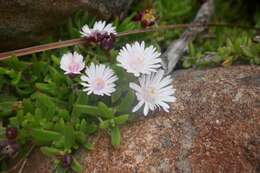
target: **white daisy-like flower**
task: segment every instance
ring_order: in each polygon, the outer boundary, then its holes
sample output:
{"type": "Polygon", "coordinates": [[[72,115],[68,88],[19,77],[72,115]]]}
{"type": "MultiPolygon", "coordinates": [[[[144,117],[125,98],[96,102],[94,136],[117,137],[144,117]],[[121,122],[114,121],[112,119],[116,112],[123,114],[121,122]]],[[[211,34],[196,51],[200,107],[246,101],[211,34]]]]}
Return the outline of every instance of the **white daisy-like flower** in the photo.
{"type": "Polygon", "coordinates": [[[139,81],[140,85],[138,85],[134,83],[130,83],[130,88],[131,88],[136,91],[136,96],[139,103],[134,107],[133,112],[135,112],[141,108],[144,104],[144,108],[143,112],[145,116],[148,114],[149,110],[153,111],[157,108],[163,108],[163,110],[167,112],[169,111],[169,107],[168,102],[173,102],[177,99],[173,95],[175,91],[175,90],[171,84],[172,82],[170,76],[163,77],[165,71],[161,70],[160,69],[158,73],[153,73],[149,75],[144,75],[139,78],[139,81]]]}
{"type": "Polygon", "coordinates": [[[111,23],[110,23],[106,25],[106,21],[98,21],[94,24],[93,28],[91,28],[87,25],[85,25],[82,27],[82,31],[80,32],[83,38],[84,37],[97,37],[99,33],[100,34],[102,35],[104,34],[108,34],[108,35],[112,34],[116,35],[117,34],[116,29],[111,23]]]}
{"type": "Polygon", "coordinates": [[[128,44],[120,50],[118,57],[117,55],[117,60],[119,63],[118,65],[124,68],[125,68],[128,73],[132,73],[136,76],[140,76],[140,74],[150,74],[157,71],[157,68],[161,67],[161,59],[159,58],[160,54],[153,46],[145,47],[145,43],[143,41],[140,45],[139,41],[132,44],[133,45],[128,44]]]}
{"type": "Polygon", "coordinates": [[[70,52],[68,53],[64,54],[61,59],[60,64],[60,68],[65,71],[65,74],[80,74],[80,70],[81,72],[84,69],[85,65],[85,63],[83,61],[83,56],[76,52],[72,53],[70,52]]]}
{"type": "Polygon", "coordinates": [[[117,77],[111,69],[102,64],[98,65],[94,65],[94,63],[93,63],[88,67],[86,67],[85,73],[87,74],[80,77],[82,81],[81,84],[85,87],[82,91],[86,91],[89,96],[92,93],[96,95],[100,95],[101,96],[106,95],[110,96],[115,90],[115,82],[118,78],[117,77]]]}

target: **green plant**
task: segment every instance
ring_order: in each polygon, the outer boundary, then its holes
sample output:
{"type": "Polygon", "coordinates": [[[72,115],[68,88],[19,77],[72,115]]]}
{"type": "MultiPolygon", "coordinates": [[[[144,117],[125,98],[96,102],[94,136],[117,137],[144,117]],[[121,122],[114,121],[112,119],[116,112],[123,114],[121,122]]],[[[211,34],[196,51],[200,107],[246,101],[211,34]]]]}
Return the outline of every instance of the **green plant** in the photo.
{"type": "MultiPolygon", "coordinates": [[[[259,65],[260,61],[260,45],[256,43],[252,42],[253,35],[251,33],[238,31],[236,32],[229,30],[225,30],[224,34],[220,32],[220,30],[215,30],[216,39],[212,40],[210,39],[205,41],[203,40],[197,42],[202,45],[195,47],[193,43],[190,44],[189,49],[189,53],[182,61],[182,65],[184,68],[195,67],[205,67],[222,65],[227,66],[225,65],[238,64],[252,64],[259,65]]],[[[223,33],[223,28],[221,30],[223,33]]]]}
{"type": "MultiPolygon", "coordinates": [[[[57,156],[71,153],[75,150],[82,146],[88,149],[92,148],[90,141],[88,141],[88,136],[95,132],[100,128],[108,131],[111,136],[112,143],[115,147],[120,144],[120,137],[119,126],[125,123],[129,118],[129,111],[132,106],[134,99],[133,95],[129,90],[128,86],[124,84],[117,86],[121,86],[118,90],[111,98],[108,97],[100,98],[89,96],[84,92],[80,90],[80,86],[72,81],[78,81],[79,78],[72,79],[64,75],[57,65],[59,59],[52,54],[51,59],[47,58],[38,59],[29,64],[21,61],[15,58],[11,59],[7,63],[17,64],[13,67],[7,68],[1,67],[1,76],[7,81],[2,85],[2,89],[6,90],[5,95],[1,94],[0,106],[1,118],[4,122],[9,121],[8,126],[17,128],[19,132],[17,140],[22,144],[26,144],[29,141],[41,147],[42,152],[49,156],[57,156]],[[20,88],[25,82],[27,85],[20,88]],[[17,94],[10,94],[14,91],[17,94]]],[[[124,83],[125,77],[123,70],[115,69],[119,78],[119,83],[124,83]]]]}

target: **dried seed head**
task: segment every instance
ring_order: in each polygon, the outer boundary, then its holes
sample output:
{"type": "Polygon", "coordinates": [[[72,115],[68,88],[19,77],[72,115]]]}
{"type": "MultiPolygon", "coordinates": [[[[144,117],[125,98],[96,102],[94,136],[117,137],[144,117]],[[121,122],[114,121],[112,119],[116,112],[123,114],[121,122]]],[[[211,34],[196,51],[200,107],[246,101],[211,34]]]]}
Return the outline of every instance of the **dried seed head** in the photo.
{"type": "Polygon", "coordinates": [[[12,140],[16,138],[18,133],[16,128],[12,127],[8,127],[7,129],[6,127],[6,133],[5,134],[7,139],[12,140]]]}
{"type": "Polygon", "coordinates": [[[115,36],[116,35],[112,34],[107,35],[109,34],[104,34],[102,39],[100,43],[100,47],[104,50],[108,51],[108,50],[112,49],[115,41],[115,36]]]}
{"type": "Polygon", "coordinates": [[[6,141],[2,141],[0,144],[0,153],[7,156],[11,157],[12,156],[16,153],[17,153],[17,152],[19,148],[19,146],[15,141],[11,141],[5,140],[6,141]]]}
{"type": "Polygon", "coordinates": [[[156,19],[155,15],[155,11],[152,9],[149,9],[145,10],[142,16],[141,21],[142,25],[145,27],[151,26],[155,24],[156,19]]]}
{"type": "Polygon", "coordinates": [[[72,160],[72,156],[70,155],[64,155],[62,159],[61,160],[62,164],[61,162],[63,168],[67,168],[71,166],[72,160]]]}

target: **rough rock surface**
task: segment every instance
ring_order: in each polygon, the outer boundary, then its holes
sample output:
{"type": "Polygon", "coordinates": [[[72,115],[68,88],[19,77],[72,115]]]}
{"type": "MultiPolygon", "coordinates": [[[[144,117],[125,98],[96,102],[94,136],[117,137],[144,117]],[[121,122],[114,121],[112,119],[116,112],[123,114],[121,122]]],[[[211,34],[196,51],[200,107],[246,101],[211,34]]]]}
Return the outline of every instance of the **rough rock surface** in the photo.
{"type": "MultiPolygon", "coordinates": [[[[93,137],[95,147],[93,151],[87,152],[81,151],[77,156],[81,161],[84,166],[84,173],[166,173],[203,173],[207,172],[212,173],[239,173],[256,173],[260,171],[260,67],[252,66],[233,66],[235,67],[208,69],[210,70],[189,70],[177,71],[174,75],[175,80],[173,84],[177,90],[176,93],[177,101],[171,105],[171,114],[158,112],[147,117],[143,117],[123,127],[122,128],[122,143],[119,148],[115,149],[110,145],[110,141],[107,134],[101,132],[97,136],[93,137]]],[[[34,157],[42,157],[36,152],[29,161],[24,172],[36,173],[37,172],[46,173],[51,172],[45,162],[40,162],[34,157]]]]}
{"type": "Polygon", "coordinates": [[[86,10],[96,16],[99,16],[103,18],[108,19],[112,16],[121,16],[126,13],[126,12],[133,0],[0,0],[0,51],[8,49],[15,49],[15,48],[27,46],[37,41],[40,41],[44,38],[48,37],[49,32],[45,31],[50,31],[65,21],[73,13],[78,10],[86,10]]]}

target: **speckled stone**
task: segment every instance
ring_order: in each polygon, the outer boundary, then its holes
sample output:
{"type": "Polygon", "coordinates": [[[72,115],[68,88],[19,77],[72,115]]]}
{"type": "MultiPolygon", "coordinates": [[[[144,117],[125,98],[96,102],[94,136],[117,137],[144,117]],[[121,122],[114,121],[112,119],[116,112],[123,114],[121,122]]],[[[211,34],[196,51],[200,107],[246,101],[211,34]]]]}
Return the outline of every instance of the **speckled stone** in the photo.
{"type": "MultiPolygon", "coordinates": [[[[81,151],[76,155],[84,166],[84,173],[192,173],[190,172],[199,173],[255,173],[260,172],[260,80],[260,66],[235,66],[233,67],[219,68],[204,70],[187,70],[179,71],[174,74],[174,80],[173,85],[176,89],[177,102],[172,104],[170,113],[158,112],[146,117],[142,117],[122,127],[122,143],[119,148],[114,149],[110,144],[110,139],[103,131],[92,138],[95,145],[94,150],[89,152],[81,151]]],[[[37,173],[38,168],[45,162],[37,162],[32,160],[28,162],[25,172],[37,173]]],[[[44,170],[46,173],[51,171],[44,170]]]]}

